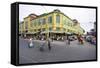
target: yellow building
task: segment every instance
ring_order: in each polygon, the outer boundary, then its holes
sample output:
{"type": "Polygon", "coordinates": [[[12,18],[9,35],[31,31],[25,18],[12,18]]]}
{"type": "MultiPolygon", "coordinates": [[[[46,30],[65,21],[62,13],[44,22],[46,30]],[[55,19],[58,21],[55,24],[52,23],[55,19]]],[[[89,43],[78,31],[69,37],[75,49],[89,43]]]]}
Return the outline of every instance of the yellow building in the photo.
{"type": "Polygon", "coordinates": [[[30,20],[32,18],[29,16],[25,18],[24,17],[24,21],[21,25],[21,22],[19,25],[21,26],[23,23],[22,29],[20,27],[19,30],[20,32],[22,30],[22,33],[26,34],[28,37],[28,35],[31,36],[29,35],[35,36],[33,35],[37,36],[38,35],[39,37],[40,34],[47,35],[48,32],[50,36],[57,35],[55,36],[59,35],[63,35],[65,32],[65,34],[69,33],[74,34],[72,33],[77,34],[83,34],[84,32],[84,30],[83,30],[78,22],[76,24],[75,20],[73,20],[60,11],[60,10],[57,9],[49,13],[45,13],[39,16],[36,16],[34,19],[30,20]]]}
{"type": "Polygon", "coordinates": [[[24,31],[24,24],[23,23],[25,22],[20,22],[19,25],[19,34],[23,33],[24,31]]]}

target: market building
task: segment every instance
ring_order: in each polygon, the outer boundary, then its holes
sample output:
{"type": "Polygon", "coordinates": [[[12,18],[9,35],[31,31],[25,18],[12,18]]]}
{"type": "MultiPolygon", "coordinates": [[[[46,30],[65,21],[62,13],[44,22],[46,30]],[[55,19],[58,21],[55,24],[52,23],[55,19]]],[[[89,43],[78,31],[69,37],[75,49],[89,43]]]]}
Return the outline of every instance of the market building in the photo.
{"type": "Polygon", "coordinates": [[[65,35],[66,33],[66,35],[69,34],[82,34],[80,35],[84,34],[85,31],[84,30],[80,25],[80,23],[75,19],[73,20],[59,10],[57,9],[54,10],[54,11],[47,13],[42,14],[40,15],[32,14],[27,17],[25,17],[23,22],[19,23],[19,34],[23,34],[28,37],[31,37],[29,36],[36,38],[36,39],[40,37],[42,35],[44,37],[45,37],[49,36],[50,38],[54,37],[58,38],[56,37],[61,37],[65,35]]]}

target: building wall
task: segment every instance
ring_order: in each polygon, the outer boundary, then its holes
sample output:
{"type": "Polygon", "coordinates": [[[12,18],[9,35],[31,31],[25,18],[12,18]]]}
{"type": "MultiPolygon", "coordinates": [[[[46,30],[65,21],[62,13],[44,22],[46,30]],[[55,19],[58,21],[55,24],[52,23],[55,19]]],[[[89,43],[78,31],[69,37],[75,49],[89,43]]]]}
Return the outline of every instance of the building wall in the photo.
{"type": "Polygon", "coordinates": [[[19,32],[20,34],[24,32],[24,27],[23,22],[19,22],[19,32]]]}
{"type": "Polygon", "coordinates": [[[21,23],[19,23],[19,33],[21,33],[22,27],[21,23]]]}
{"type": "Polygon", "coordinates": [[[30,33],[30,24],[31,20],[30,22],[30,17],[26,17],[28,18],[24,18],[24,30],[25,32],[30,33]]]}
{"type": "Polygon", "coordinates": [[[31,27],[31,30],[32,28],[34,32],[37,32],[41,30],[43,31],[43,29],[46,30],[48,30],[49,27],[52,27],[53,21],[53,14],[48,15],[44,16],[43,16],[35,19],[31,21],[31,25],[30,23],[31,27]],[[52,16],[52,22],[50,23],[48,23],[48,17],[49,17],[52,16]],[[45,18],[45,22],[43,22],[44,20],[45,18]]]}
{"type": "Polygon", "coordinates": [[[68,18],[67,17],[63,15],[62,24],[63,22],[63,28],[65,28],[66,32],[71,32],[73,30],[74,32],[73,27],[73,21],[68,18]]]}
{"type": "MultiPolygon", "coordinates": [[[[47,30],[56,31],[64,31],[65,33],[69,32],[79,34],[83,34],[84,33],[82,28],[81,28],[79,24],[75,25],[74,24],[72,20],[70,18],[59,12],[52,12],[54,13],[46,14],[45,15],[35,18],[37,19],[30,20],[30,17],[28,17],[24,18],[24,23],[21,25],[19,26],[22,26],[22,32],[31,33],[35,33],[40,31],[44,32],[42,31],[49,31],[47,30]],[[49,17],[52,17],[52,22],[49,22],[49,17]],[[61,17],[60,18],[58,17],[59,20],[57,20],[57,15],[61,17]],[[56,22],[59,21],[59,23],[56,22]]],[[[19,30],[20,31],[21,31],[20,27],[19,30]]]]}

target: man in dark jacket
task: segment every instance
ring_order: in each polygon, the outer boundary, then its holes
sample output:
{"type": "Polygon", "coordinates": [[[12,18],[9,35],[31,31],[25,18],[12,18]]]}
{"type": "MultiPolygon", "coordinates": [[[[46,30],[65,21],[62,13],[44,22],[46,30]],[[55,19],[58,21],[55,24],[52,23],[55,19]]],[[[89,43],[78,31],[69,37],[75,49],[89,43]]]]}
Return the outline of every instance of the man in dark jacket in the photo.
{"type": "Polygon", "coordinates": [[[49,37],[47,41],[48,43],[48,49],[51,50],[51,42],[50,44],[51,40],[49,37]]]}

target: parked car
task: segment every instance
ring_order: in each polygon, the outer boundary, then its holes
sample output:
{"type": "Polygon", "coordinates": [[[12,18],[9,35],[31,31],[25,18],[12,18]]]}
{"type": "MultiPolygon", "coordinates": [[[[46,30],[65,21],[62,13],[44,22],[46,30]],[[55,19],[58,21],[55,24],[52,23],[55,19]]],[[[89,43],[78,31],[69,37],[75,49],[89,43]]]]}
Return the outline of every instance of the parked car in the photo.
{"type": "Polygon", "coordinates": [[[96,45],[96,37],[92,36],[93,35],[89,35],[85,37],[87,42],[91,43],[92,44],[96,45]]]}
{"type": "Polygon", "coordinates": [[[78,40],[77,39],[77,37],[75,36],[69,36],[70,41],[78,40]]]}
{"type": "Polygon", "coordinates": [[[86,35],[86,40],[87,42],[91,42],[92,40],[92,38],[89,34],[87,37],[86,35]]]}
{"type": "Polygon", "coordinates": [[[91,45],[92,44],[96,45],[96,38],[94,36],[91,41],[91,45]]]}

